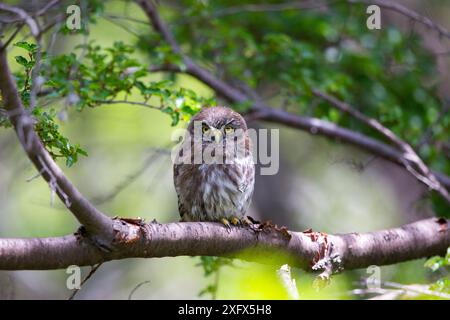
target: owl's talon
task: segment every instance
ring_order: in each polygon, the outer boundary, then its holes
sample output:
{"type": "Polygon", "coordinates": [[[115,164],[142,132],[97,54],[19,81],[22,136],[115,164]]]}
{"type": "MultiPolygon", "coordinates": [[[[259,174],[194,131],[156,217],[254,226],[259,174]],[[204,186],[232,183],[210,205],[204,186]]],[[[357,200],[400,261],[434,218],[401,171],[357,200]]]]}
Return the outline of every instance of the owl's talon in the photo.
{"type": "Polygon", "coordinates": [[[246,216],[245,216],[241,218],[240,221],[243,226],[252,226],[254,223],[246,216]]]}
{"type": "Polygon", "coordinates": [[[234,216],[233,216],[230,221],[231,223],[232,224],[236,226],[241,224],[241,220],[238,218],[234,216]]]}
{"type": "Polygon", "coordinates": [[[226,227],[229,232],[231,231],[231,227],[230,223],[226,218],[222,218],[221,220],[222,224],[226,227]]]}

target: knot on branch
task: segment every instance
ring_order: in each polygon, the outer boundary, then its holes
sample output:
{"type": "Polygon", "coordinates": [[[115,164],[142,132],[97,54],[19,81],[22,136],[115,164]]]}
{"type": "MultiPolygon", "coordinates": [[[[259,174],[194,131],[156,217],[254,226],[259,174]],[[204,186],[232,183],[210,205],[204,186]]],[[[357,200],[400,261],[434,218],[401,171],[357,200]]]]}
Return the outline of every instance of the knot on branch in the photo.
{"type": "Polygon", "coordinates": [[[311,239],[312,242],[316,242],[318,245],[318,250],[315,255],[311,263],[312,264],[311,269],[314,271],[322,271],[318,276],[314,284],[316,288],[322,287],[329,282],[330,278],[333,273],[337,273],[343,270],[342,260],[340,255],[338,252],[334,252],[334,243],[329,241],[328,234],[321,232],[315,232],[310,229],[303,232],[311,239]]]}
{"type": "Polygon", "coordinates": [[[145,224],[143,219],[139,218],[124,218],[114,217],[113,222],[114,238],[112,242],[113,245],[121,245],[126,244],[124,245],[132,244],[138,242],[145,231],[145,224]]]}

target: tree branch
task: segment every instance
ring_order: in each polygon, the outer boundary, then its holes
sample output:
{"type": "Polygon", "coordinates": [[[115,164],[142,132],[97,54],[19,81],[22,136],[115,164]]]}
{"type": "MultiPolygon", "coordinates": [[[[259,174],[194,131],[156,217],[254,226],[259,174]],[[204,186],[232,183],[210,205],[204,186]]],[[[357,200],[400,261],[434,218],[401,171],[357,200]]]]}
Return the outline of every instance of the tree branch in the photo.
{"type": "Polygon", "coordinates": [[[35,19],[34,19],[24,10],[20,8],[12,6],[2,3],[0,3],[0,10],[2,10],[8,12],[13,13],[16,15],[29,26],[31,32],[34,37],[38,37],[40,33],[40,29],[35,19]]]}
{"type": "Polygon", "coordinates": [[[34,128],[34,121],[25,109],[19,96],[15,82],[11,74],[7,61],[6,50],[0,51],[0,91],[2,95],[5,108],[18,137],[26,153],[44,179],[49,183],[51,189],[56,193],[66,206],[86,229],[100,238],[104,237],[108,239],[112,238],[113,234],[112,220],[105,215],[93,206],[72,184],[65,176],[44,147],[34,128]]]}
{"type": "MultiPolygon", "coordinates": [[[[185,72],[193,76],[213,88],[220,95],[230,102],[234,102],[241,103],[249,100],[246,96],[236,89],[230,86],[226,83],[216,78],[213,74],[197,65],[188,57],[183,54],[180,47],[173,36],[168,27],[162,20],[156,7],[152,1],[144,0],[136,0],[136,2],[146,14],[154,29],[161,34],[164,39],[171,47],[174,53],[181,55],[182,58],[185,65],[185,72]]],[[[167,66],[167,68],[171,68],[175,71],[179,68],[176,66],[167,66]]]]}
{"type": "Polygon", "coordinates": [[[431,20],[430,18],[421,15],[413,10],[408,8],[401,4],[394,2],[396,1],[382,0],[346,0],[350,3],[362,3],[368,5],[377,5],[382,8],[394,11],[408,18],[418,22],[434,30],[441,36],[450,39],[450,33],[447,29],[431,20]]]}
{"type": "MultiPolygon", "coordinates": [[[[404,153],[386,144],[357,132],[344,128],[338,126],[334,123],[314,118],[299,116],[280,109],[276,109],[269,106],[259,99],[258,101],[252,102],[251,113],[246,119],[257,120],[263,120],[271,122],[280,123],[288,126],[342,141],[358,147],[383,158],[404,166],[406,161],[404,153]]],[[[155,6],[151,1],[145,0],[136,0],[148,17],[156,31],[160,32],[163,37],[171,46],[174,52],[181,55],[185,64],[185,69],[181,70],[178,66],[174,65],[152,66],[149,70],[153,72],[167,71],[172,72],[184,72],[196,78],[204,83],[214,90],[217,94],[229,102],[236,103],[241,103],[252,100],[241,92],[215,76],[211,73],[196,64],[188,57],[182,54],[180,47],[171,33],[168,27],[162,20],[155,6]]],[[[436,176],[437,184],[441,184],[450,190],[450,178],[444,174],[431,171],[428,173],[436,176]]],[[[447,191],[441,189],[444,195],[447,191]]]]}
{"type": "Polygon", "coordinates": [[[404,164],[407,170],[411,172],[416,178],[424,183],[430,188],[439,192],[442,197],[450,204],[450,196],[446,189],[441,184],[430,170],[410,145],[401,139],[393,132],[384,126],[378,121],[375,119],[368,117],[358,110],[346,103],[341,101],[336,98],[314,88],[313,93],[314,95],[323,99],[336,108],[343,112],[348,114],[366,125],[376,130],[398,147],[403,153],[404,164]],[[412,164],[417,168],[418,172],[411,166],[412,164]]]}
{"type": "MultiPolygon", "coordinates": [[[[310,233],[290,232],[290,237],[284,232],[269,228],[258,232],[250,228],[233,227],[230,231],[219,223],[195,222],[161,224],[157,223],[141,224],[129,223],[124,220],[115,220],[123,227],[112,242],[116,250],[109,252],[100,250],[80,234],[49,238],[32,238],[0,239],[0,270],[41,270],[65,268],[71,265],[87,266],[118,259],[187,256],[232,256],[247,260],[280,265],[286,263],[311,271],[311,265],[315,263],[322,244],[313,238],[310,233]]],[[[363,234],[355,233],[327,236],[330,257],[341,262],[333,271],[362,268],[372,265],[385,265],[442,254],[450,244],[450,231],[448,224],[449,220],[432,218],[416,222],[397,228],[363,234]]]]}
{"type": "Polygon", "coordinates": [[[447,29],[428,18],[411,9],[401,4],[391,0],[330,0],[323,2],[316,1],[295,1],[272,4],[248,4],[229,7],[223,9],[213,14],[216,17],[228,15],[232,15],[244,12],[258,12],[262,13],[267,12],[275,12],[289,10],[298,10],[317,9],[344,2],[351,4],[377,5],[382,8],[396,12],[423,25],[436,31],[439,35],[450,39],[450,33],[447,29]]]}

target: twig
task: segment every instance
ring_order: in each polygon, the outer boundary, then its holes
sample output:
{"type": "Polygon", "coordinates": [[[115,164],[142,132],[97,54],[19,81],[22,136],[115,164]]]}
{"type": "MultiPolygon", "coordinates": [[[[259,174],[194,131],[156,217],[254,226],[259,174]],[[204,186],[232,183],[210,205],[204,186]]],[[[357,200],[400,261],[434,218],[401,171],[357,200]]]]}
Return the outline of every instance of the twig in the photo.
{"type": "Polygon", "coordinates": [[[229,7],[220,10],[213,13],[213,17],[219,17],[241,13],[245,12],[245,13],[249,12],[256,13],[275,12],[291,10],[300,10],[319,9],[327,6],[334,3],[342,2],[342,0],[337,0],[326,2],[321,3],[316,0],[310,1],[297,1],[281,3],[269,4],[248,4],[229,7]]]}
{"type": "Polygon", "coordinates": [[[403,5],[390,0],[330,0],[322,3],[317,3],[317,1],[296,1],[274,4],[249,4],[236,6],[225,8],[212,14],[214,17],[218,17],[245,12],[258,12],[262,13],[267,12],[273,12],[291,10],[298,10],[317,9],[338,3],[346,2],[350,4],[356,4],[377,5],[383,8],[394,11],[408,18],[418,22],[428,27],[437,31],[439,35],[450,39],[450,33],[447,29],[431,20],[431,19],[420,14],[413,10],[408,8],[403,5]]]}
{"type": "MultiPolygon", "coordinates": [[[[192,75],[201,81],[206,83],[213,88],[222,96],[227,100],[239,103],[245,102],[249,100],[243,93],[218,79],[209,72],[195,64],[191,59],[183,54],[181,49],[167,26],[161,18],[153,2],[146,0],[136,0],[136,3],[141,6],[142,10],[146,13],[154,29],[162,35],[164,39],[171,47],[174,53],[181,55],[186,69],[185,69],[187,73],[192,75]]],[[[180,69],[176,66],[169,66],[175,70],[180,69]]]]}
{"type": "Polygon", "coordinates": [[[449,110],[450,112],[450,102],[446,102],[448,103],[443,107],[442,107],[435,120],[426,130],[422,136],[419,140],[419,142],[416,147],[419,150],[423,145],[428,144],[433,135],[433,127],[437,125],[442,119],[449,110]]]}
{"type": "Polygon", "coordinates": [[[154,162],[157,158],[161,156],[162,150],[157,149],[147,158],[143,165],[134,172],[127,176],[125,180],[121,182],[117,185],[114,188],[111,192],[107,194],[102,196],[96,197],[91,201],[98,205],[104,204],[105,202],[109,201],[114,198],[145,172],[154,162]]]}
{"type": "Polygon", "coordinates": [[[284,264],[277,270],[277,274],[280,280],[285,288],[287,292],[289,297],[294,300],[298,300],[299,299],[299,295],[295,279],[292,278],[291,273],[291,269],[288,264],[284,264]]]}
{"type": "Polygon", "coordinates": [[[160,110],[163,108],[161,107],[154,106],[144,102],[133,101],[123,100],[94,100],[95,103],[104,104],[127,104],[141,106],[148,108],[159,110],[160,110]]]}
{"type": "Polygon", "coordinates": [[[60,0],[53,0],[51,1],[50,1],[39,10],[37,12],[35,16],[40,16],[46,14],[48,10],[49,10],[54,7],[54,6],[60,2],[60,0]]]}
{"type": "Polygon", "coordinates": [[[380,284],[385,286],[389,288],[401,289],[402,290],[414,292],[421,294],[433,296],[446,299],[450,299],[450,294],[446,294],[448,293],[434,291],[427,288],[419,288],[418,285],[403,285],[398,283],[387,281],[382,281],[380,284]]]}
{"type": "Polygon", "coordinates": [[[37,93],[41,87],[41,83],[38,83],[37,79],[38,79],[41,67],[42,59],[42,52],[41,33],[40,33],[34,38],[36,39],[37,49],[35,57],[35,62],[31,75],[31,87],[30,94],[29,107],[28,111],[31,115],[33,111],[37,105],[37,93]]]}
{"type": "Polygon", "coordinates": [[[125,20],[137,23],[143,24],[148,26],[149,25],[148,21],[142,20],[127,16],[119,16],[111,14],[104,14],[103,16],[111,19],[124,20],[125,20]]]}
{"type": "Polygon", "coordinates": [[[437,31],[439,35],[450,39],[450,32],[442,26],[436,23],[429,18],[422,15],[394,1],[388,0],[346,0],[350,3],[356,4],[361,3],[369,5],[377,5],[383,8],[394,11],[400,14],[418,22],[428,27],[437,31]]]}
{"type": "Polygon", "coordinates": [[[151,283],[151,281],[147,280],[148,281],[144,281],[140,283],[139,283],[133,288],[128,297],[128,300],[132,300],[132,297],[135,292],[143,285],[149,283],[151,283]]]}
{"type": "Polygon", "coordinates": [[[24,25],[24,23],[19,23],[19,25],[14,32],[3,45],[3,46],[0,47],[0,51],[2,51],[8,47],[8,46],[14,39],[23,27],[24,25]]]}
{"type": "MultiPolygon", "coordinates": [[[[428,285],[422,285],[416,284],[406,285],[390,281],[382,281],[374,279],[371,279],[372,283],[378,286],[378,288],[356,289],[351,292],[352,294],[361,295],[374,294],[378,294],[381,296],[376,296],[370,299],[379,299],[386,295],[391,298],[400,296],[404,294],[411,293],[431,296],[443,299],[450,299],[450,295],[444,292],[440,292],[432,290],[430,290],[428,285]],[[393,288],[391,289],[385,289],[387,288],[393,288]]],[[[367,283],[367,279],[362,279],[361,283],[367,283]]]]}
{"type": "Polygon", "coordinates": [[[91,271],[89,273],[84,279],[81,283],[79,288],[75,289],[74,290],[70,297],[69,296],[68,300],[73,300],[76,294],[80,291],[82,287],[92,276],[98,269],[102,264],[103,263],[100,263],[92,267],[91,271]]]}
{"type": "Polygon", "coordinates": [[[124,24],[119,21],[115,21],[118,19],[113,19],[108,16],[102,16],[105,20],[121,28],[127,32],[133,35],[138,38],[140,37],[139,33],[131,29],[131,28],[124,24]]]}

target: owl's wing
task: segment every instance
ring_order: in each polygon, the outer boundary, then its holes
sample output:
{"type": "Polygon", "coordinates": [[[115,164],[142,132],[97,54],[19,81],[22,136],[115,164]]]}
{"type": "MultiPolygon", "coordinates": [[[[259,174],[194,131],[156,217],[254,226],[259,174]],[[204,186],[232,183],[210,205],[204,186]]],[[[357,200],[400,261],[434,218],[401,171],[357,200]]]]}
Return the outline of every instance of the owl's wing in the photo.
{"type": "Polygon", "coordinates": [[[178,205],[178,209],[181,219],[181,221],[186,221],[188,215],[183,205],[183,201],[181,196],[180,193],[179,178],[180,172],[180,168],[182,164],[174,164],[173,168],[173,172],[174,184],[177,195],[178,205]]]}
{"type": "Polygon", "coordinates": [[[179,193],[178,179],[179,177],[179,169],[180,165],[178,164],[174,164],[173,167],[173,174],[174,186],[177,193],[178,195],[179,193]]]}

